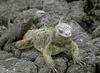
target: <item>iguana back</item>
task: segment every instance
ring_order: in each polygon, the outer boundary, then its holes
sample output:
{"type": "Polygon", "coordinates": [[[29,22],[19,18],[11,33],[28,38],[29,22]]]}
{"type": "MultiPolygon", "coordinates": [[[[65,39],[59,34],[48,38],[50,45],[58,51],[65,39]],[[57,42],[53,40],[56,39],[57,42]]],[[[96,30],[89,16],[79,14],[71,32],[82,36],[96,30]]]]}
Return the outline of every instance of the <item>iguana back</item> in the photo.
{"type": "Polygon", "coordinates": [[[42,27],[44,28],[30,30],[24,35],[23,39],[27,39],[28,38],[32,39],[33,45],[34,43],[34,48],[38,49],[36,50],[42,51],[44,47],[45,48],[52,40],[54,29],[50,28],[42,27]]]}

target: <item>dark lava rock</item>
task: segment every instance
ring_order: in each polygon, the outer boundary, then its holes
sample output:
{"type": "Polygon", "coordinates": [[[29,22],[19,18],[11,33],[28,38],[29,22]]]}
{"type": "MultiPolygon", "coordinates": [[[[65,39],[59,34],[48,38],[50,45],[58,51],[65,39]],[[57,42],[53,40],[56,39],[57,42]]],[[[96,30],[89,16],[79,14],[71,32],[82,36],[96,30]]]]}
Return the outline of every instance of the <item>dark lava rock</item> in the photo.
{"type": "Polygon", "coordinates": [[[96,58],[96,63],[100,63],[100,55],[97,55],[96,58]]]}
{"type": "Polygon", "coordinates": [[[39,69],[45,67],[46,66],[47,68],[47,66],[44,60],[43,56],[38,56],[35,60],[34,62],[39,69]]]}
{"type": "MultiPolygon", "coordinates": [[[[3,17],[3,16],[0,16],[0,26],[7,26],[7,18],[3,17]]],[[[0,27],[1,28],[1,27],[0,27]]],[[[1,29],[0,29],[1,30],[1,29]]]]}
{"type": "Polygon", "coordinates": [[[48,73],[49,71],[50,70],[46,67],[42,68],[41,68],[38,73],[48,73]]]}
{"type": "Polygon", "coordinates": [[[97,56],[100,55],[100,38],[96,38],[92,40],[87,43],[90,43],[92,47],[93,46],[95,47],[94,51],[96,56],[97,54],[97,56]]]}
{"type": "Polygon", "coordinates": [[[43,25],[48,26],[48,27],[57,25],[57,24],[62,16],[65,18],[68,16],[69,8],[69,7],[68,3],[64,0],[59,0],[61,1],[57,0],[43,0],[43,9],[46,13],[41,19],[41,21],[40,19],[38,25],[42,25],[43,27],[43,25]]]}
{"type": "Polygon", "coordinates": [[[100,73],[100,62],[96,64],[96,73],[100,73]]]}
{"type": "Polygon", "coordinates": [[[96,73],[100,73],[100,38],[99,37],[94,39],[88,42],[92,44],[90,45],[97,47],[95,48],[94,48],[96,59],[96,71],[95,69],[96,73]]]}
{"type": "Polygon", "coordinates": [[[37,68],[33,62],[27,61],[23,61],[21,62],[17,62],[14,67],[13,70],[14,73],[37,73],[37,68]]]}
{"type": "Polygon", "coordinates": [[[96,59],[95,52],[96,47],[91,45],[87,43],[85,45],[80,47],[80,54],[83,62],[85,62],[87,66],[89,64],[90,65],[94,65],[96,63],[96,59]]]}
{"type": "Polygon", "coordinates": [[[100,37],[100,26],[99,26],[92,32],[92,36],[93,38],[100,37]]]}
{"type": "MultiPolygon", "coordinates": [[[[56,66],[55,67],[58,71],[63,73],[66,72],[67,66],[67,60],[62,58],[56,58],[52,60],[56,61],[55,62],[56,66]]],[[[43,57],[37,57],[36,61],[34,62],[37,66],[39,69],[39,73],[48,73],[51,69],[50,70],[43,59],[43,57]]],[[[51,72],[54,73],[56,72],[51,72]]]]}
{"type": "Polygon", "coordinates": [[[4,26],[0,26],[0,36],[5,32],[7,28],[4,26]]]}
{"type": "Polygon", "coordinates": [[[20,62],[20,60],[16,58],[12,57],[10,58],[8,58],[4,60],[0,60],[0,73],[13,73],[13,69],[14,65],[18,62],[20,62]]]}
{"type": "Polygon", "coordinates": [[[80,0],[65,0],[68,2],[78,1],[80,0]]]}
{"type": "Polygon", "coordinates": [[[95,67],[91,66],[88,66],[90,65],[83,67],[78,66],[80,65],[73,65],[69,67],[67,71],[67,73],[95,73],[95,67]]]}
{"type": "Polygon", "coordinates": [[[42,8],[42,0],[23,0],[25,1],[19,0],[6,0],[6,2],[4,1],[1,2],[0,7],[0,11],[1,9],[0,14],[1,14],[5,16],[10,14],[10,13],[14,11],[14,12],[18,11],[19,12],[23,12],[21,11],[27,10],[33,8],[42,8]]]}
{"type": "Polygon", "coordinates": [[[10,58],[8,58],[4,60],[5,62],[4,66],[6,67],[4,68],[11,69],[9,70],[13,69],[14,65],[18,62],[22,61],[22,60],[12,57],[10,58]]]}
{"type": "Polygon", "coordinates": [[[67,71],[67,73],[87,73],[82,69],[81,68],[81,67],[77,65],[73,65],[69,67],[67,71]]]}
{"type": "Polygon", "coordinates": [[[5,51],[0,51],[0,60],[4,60],[13,56],[12,54],[5,51]]]}
{"type": "Polygon", "coordinates": [[[40,52],[36,51],[34,48],[29,50],[24,50],[21,55],[21,58],[24,59],[32,61],[36,61],[35,60],[40,54],[40,52]]]}
{"type": "Polygon", "coordinates": [[[37,68],[34,64],[33,62],[22,60],[12,57],[13,58],[9,58],[5,60],[0,60],[0,73],[37,73],[37,68]]]}
{"type": "Polygon", "coordinates": [[[3,48],[3,50],[13,54],[13,56],[17,57],[17,58],[21,57],[21,50],[18,50],[15,46],[14,44],[10,43],[11,44],[6,44],[3,48]]]}
{"type": "Polygon", "coordinates": [[[76,23],[78,22],[72,20],[72,22],[71,20],[69,24],[71,25],[72,29],[72,39],[80,46],[84,45],[84,44],[90,40],[91,40],[91,35],[86,32],[85,31],[79,24],[80,23],[76,23]]]}
{"type": "Polygon", "coordinates": [[[67,62],[69,62],[65,59],[61,58],[57,58],[55,59],[56,67],[58,70],[59,71],[62,73],[65,73],[67,68],[67,62]]]}
{"type": "Polygon", "coordinates": [[[84,15],[85,17],[86,13],[84,11],[85,2],[83,1],[74,1],[70,3],[69,2],[70,10],[70,11],[68,15],[73,19],[78,22],[81,22],[84,15]]]}

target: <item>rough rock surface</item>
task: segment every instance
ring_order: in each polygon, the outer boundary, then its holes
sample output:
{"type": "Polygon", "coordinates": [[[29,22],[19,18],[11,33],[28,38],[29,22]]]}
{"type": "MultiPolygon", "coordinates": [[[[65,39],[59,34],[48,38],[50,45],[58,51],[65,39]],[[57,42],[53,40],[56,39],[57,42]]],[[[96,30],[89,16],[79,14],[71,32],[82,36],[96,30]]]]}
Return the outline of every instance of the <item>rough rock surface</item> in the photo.
{"type": "MultiPolygon", "coordinates": [[[[46,27],[54,26],[58,23],[59,19],[63,16],[64,17],[62,21],[65,22],[69,22],[67,21],[72,20],[71,22],[75,24],[71,24],[72,28],[73,28],[72,33],[72,39],[79,45],[80,51],[80,55],[82,59],[82,61],[86,63],[86,65],[81,66],[77,64],[74,65],[66,56],[64,53],[62,53],[56,56],[53,56],[53,58],[56,64],[56,68],[63,72],[64,73],[99,73],[100,71],[100,31],[100,0],[23,0],[0,0],[0,37],[4,32],[5,34],[6,29],[9,29],[7,28],[12,26],[13,23],[15,25],[16,16],[18,16],[18,14],[24,14],[20,17],[23,17],[23,15],[27,15],[24,17],[28,19],[31,13],[31,11],[33,8],[37,8],[38,10],[42,10],[45,12],[42,17],[38,19],[35,24],[37,25],[37,28],[39,28],[42,26],[48,26],[46,27]],[[29,13],[24,13],[27,11],[29,11],[29,13]],[[9,22],[12,25],[10,26],[9,27],[9,22]]],[[[14,52],[9,52],[5,50],[0,50],[0,73],[48,73],[49,70],[43,59],[42,54],[33,48],[32,50],[31,48],[28,50],[19,50],[21,51],[21,55],[18,55],[21,57],[17,58],[13,53],[14,52]]],[[[7,48],[13,48],[11,47],[4,47],[7,48]]],[[[21,21],[18,22],[21,23],[21,21]]],[[[34,26],[31,27],[34,28],[34,26]]],[[[52,73],[54,73],[53,71],[52,73]]]]}

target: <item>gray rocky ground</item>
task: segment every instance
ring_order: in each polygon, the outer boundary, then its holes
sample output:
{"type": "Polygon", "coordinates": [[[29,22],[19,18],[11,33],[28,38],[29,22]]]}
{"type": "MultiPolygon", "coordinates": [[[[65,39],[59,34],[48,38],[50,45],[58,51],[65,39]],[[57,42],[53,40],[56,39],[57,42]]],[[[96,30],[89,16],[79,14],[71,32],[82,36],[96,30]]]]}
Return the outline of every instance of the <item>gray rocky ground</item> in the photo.
{"type": "MultiPolygon", "coordinates": [[[[48,26],[46,27],[54,26],[57,24],[61,16],[63,16],[64,17],[63,22],[67,22],[71,20],[74,20],[70,22],[72,22],[75,24],[70,26],[74,27],[73,28],[72,33],[72,39],[78,43],[80,50],[80,54],[82,58],[82,61],[86,63],[86,65],[80,66],[81,65],[71,63],[64,53],[62,53],[58,55],[53,57],[54,60],[57,66],[55,67],[64,73],[100,73],[100,30],[100,0],[0,0],[0,36],[4,33],[5,33],[7,29],[9,29],[12,25],[13,24],[14,26],[16,19],[17,21],[16,17],[18,17],[18,14],[23,14],[22,16],[22,18],[25,13],[25,11],[29,10],[29,12],[30,13],[26,14],[26,18],[27,18],[32,15],[31,12],[32,9],[37,8],[38,10],[42,10],[45,12],[42,17],[38,19],[38,23],[36,23],[36,28],[38,28],[42,26],[48,26]]],[[[49,70],[45,63],[41,53],[34,49],[31,49],[27,50],[21,50],[21,52],[22,54],[18,56],[17,58],[13,52],[9,52],[5,50],[0,50],[0,73],[48,73],[49,70]]],[[[10,47],[5,47],[8,48],[12,48],[10,47]]],[[[32,29],[34,27],[33,25],[32,29]]]]}

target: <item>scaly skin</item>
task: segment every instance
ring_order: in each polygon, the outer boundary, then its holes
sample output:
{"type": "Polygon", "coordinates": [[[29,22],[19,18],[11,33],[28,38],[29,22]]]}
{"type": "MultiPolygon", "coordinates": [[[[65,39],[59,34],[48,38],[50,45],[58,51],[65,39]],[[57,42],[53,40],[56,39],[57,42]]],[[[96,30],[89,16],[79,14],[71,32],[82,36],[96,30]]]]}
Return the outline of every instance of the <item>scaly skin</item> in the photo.
{"type": "Polygon", "coordinates": [[[72,40],[71,40],[70,36],[71,38],[71,29],[69,25],[64,23],[60,23],[54,28],[50,28],[42,27],[44,28],[30,30],[24,35],[23,39],[16,42],[15,45],[18,49],[22,49],[34,47],[35,48],[42,53],[43,53],[43,55],[44,59],[47,64],[49,68],[53,69],[58,73],[58,72],[55,68],[55,64],[52,58],[52,55],[56,55],[62,52],[64,52],[68,50],[69,48],[69,53],[72,57],[75,64],[79,62],[80,58],[79,57],[79,49],[77,44],[72,40]]]}

